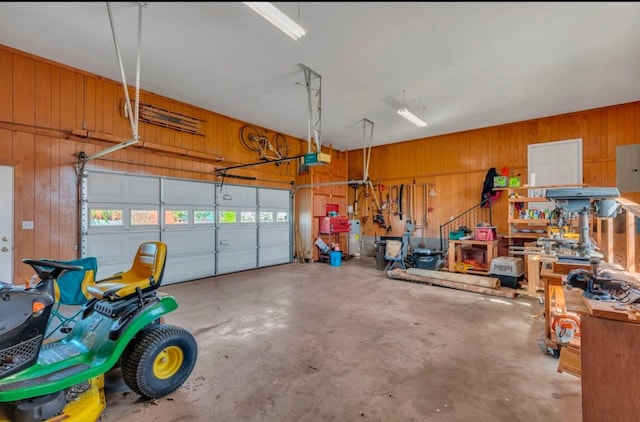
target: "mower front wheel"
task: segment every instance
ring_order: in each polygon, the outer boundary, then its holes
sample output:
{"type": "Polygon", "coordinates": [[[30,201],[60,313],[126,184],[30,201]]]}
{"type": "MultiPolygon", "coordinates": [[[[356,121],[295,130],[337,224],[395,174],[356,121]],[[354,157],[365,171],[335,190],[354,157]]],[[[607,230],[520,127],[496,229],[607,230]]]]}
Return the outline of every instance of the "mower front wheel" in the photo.
{"type": "Polygon", "coordinates": [[[125,382],[133,391],[146,398],[153,399],[164,397],[177,389],[184,383],[191,373],[195,365],[197,357],[197,344],[194,337],[186,329],[166,324],[153,324],[146,327],[139,332],[124,350],[122,356],[122,375],[125,382]]]}

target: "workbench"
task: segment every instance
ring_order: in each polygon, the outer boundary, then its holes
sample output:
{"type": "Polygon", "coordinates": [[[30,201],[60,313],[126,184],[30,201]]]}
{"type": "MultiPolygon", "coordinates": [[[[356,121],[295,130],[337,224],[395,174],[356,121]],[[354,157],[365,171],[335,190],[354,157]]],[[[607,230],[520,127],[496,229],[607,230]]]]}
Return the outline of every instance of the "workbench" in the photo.
{"type": "MultiPolygon", "coordinates": [[[[559,347],[564,346],[558,339],[552,327],[553,320],[556,316],[565,314],[579,318],[583,315],[592,315],[593,306],[601,306],[594,303],[599,302],[582,297],[582,290],[578,289],[567,290],[563,285],[569,272],[576,269],[591,271],[590,263],[586,262],[552,262],[550,268],[544,266],[539,273],[544,285],[545,340],[548,347],[559,351],[559,347]]],[[[634,278],[623,270],[620,265],[601,262],[599,268],[613,274],[618,278],[633,282],[634,278]]],[[[567,346],[580,349],[580,338],[576,336],[567,346]]],[[[579,372],[575,375],[580,376],[579,372]]]]}
{"type": "MultiPolygon", "coordinates": [[[[570,270],[574,268],[590,269],[590,265],[577,263],[567,264],[556,264],[551,269],[543,268],[540,275],[545,285],[545,330],[547,345],[559,347],[558,371],[572,374],[581,378],[583,422],[618,421],[636,421],[640,412],[640,401],[636,400],[636,394],[640,389],[640,362],[637,358],[640,347],[640,311],[628,306],[617,308],[615,302],[596,300],[585,298],[581,289],[575,288],[568,291],[562,284],[570,270]],[[551,327],[552,317],[562,313],[577,315],[580,322],[579,334],[566,344],[560,343],[551,327]]],[[[622,280],[638,286],[640,282],[635,275],[622,270],[620,266],[601,262],[600,267],[611,274],[613,279],[622,280]]]]}
{"type": "Polygon", "coordinates": [[[468,239],[463,240],[449,240],[448,247],[448,270],[451,272],[455,272],[456,263],[462,262],[462,250],[463,246],[479,246],[485,249],[485,258],[486,270],[472,269],[465,270],[465,273],[485,275],[489,275],[490,267],[492,259],[498,256],[498,240],[487,241],[468,239]]]}

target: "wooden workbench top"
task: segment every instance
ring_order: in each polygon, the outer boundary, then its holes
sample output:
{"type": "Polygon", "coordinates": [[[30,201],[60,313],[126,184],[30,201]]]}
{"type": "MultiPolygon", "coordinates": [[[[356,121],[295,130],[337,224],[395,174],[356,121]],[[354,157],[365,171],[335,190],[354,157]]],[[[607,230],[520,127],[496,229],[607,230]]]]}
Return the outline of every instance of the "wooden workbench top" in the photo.
{"type": "Polygon", "coordinates": [[[629,305],[621,304],[614,301],[610,301],[594,300],[582,297],[591,316],[595,317],[640,324],[640,311],[633,308],[629,305]]]}

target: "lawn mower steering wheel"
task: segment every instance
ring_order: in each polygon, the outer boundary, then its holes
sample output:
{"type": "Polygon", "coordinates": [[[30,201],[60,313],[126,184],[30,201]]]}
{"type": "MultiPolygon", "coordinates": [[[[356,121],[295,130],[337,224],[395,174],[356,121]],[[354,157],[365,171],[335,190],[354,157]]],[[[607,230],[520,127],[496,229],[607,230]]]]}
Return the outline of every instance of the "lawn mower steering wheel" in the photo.
{"type": "Polygon", "coordinates": [[[52,278],[57,279],[63,272],[68,271],[76,271],[83,270],[83,267],[74,265],[60,263],[55,261],[41,260],[23,259],[23,263],[30,265],[35,271],[40,279],[44,280],[48,278],[52,278]]]}

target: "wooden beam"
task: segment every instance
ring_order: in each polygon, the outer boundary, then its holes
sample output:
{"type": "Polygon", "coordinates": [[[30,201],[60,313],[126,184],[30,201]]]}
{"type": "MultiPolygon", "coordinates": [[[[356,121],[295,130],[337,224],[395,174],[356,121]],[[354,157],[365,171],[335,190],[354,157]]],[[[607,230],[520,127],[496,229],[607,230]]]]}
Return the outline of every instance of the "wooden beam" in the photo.
{"type": "MultiPolygon", "coordinates": [[[[506,288],[502,287],[498,289],[495,289],[484,287],[431,277],[426,277],[410,274],[406,270],[400,269],[395,269],[387,272],[387,277],[395,279],[405,280],[422,283],[431,284],[478,293],[501,297],[511,298],[515,298],[518,294],[516,289],[506,288]]],[[[451,274],[444,272],[433,272],[439,275],[446,274],[451,274]]],[[[474,277],[476,276],[465,275],[468,277],[474,277]]]]}
{"type": "Polygon", "coordinates": [[[635,235],[636,225],[635,223],[636,215],[635,215],[627,210],[626,215],[626,258],[627,262],[626,267],[626,271],[634,273],[635,271],[635,235]]]}

